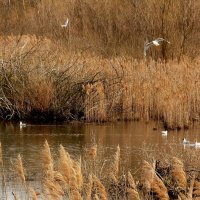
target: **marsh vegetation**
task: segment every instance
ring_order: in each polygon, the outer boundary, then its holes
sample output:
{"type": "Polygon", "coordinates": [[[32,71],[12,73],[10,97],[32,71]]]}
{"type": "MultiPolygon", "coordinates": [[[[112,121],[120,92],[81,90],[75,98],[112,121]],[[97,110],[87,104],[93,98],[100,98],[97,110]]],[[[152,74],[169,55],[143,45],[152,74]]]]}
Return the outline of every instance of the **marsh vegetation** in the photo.
{"type": "Polygon", "coordinates": [[[199,47],[199,34],[198,36],[200,4],[195,0],[173,2],[169,0],[158,1],[129,1],[123,2],[118,0],[97,2],[92,0],[88,1],[28,1],[0,1],[0,23],[1,41],[0,54],[0,71],[1,75],[0,82],[0,118],[5,119],[23,119],[42,122],[50,121],[81,120],[100,122],[116,120],[162,120],[166,128],[187,128],[192,125],[194,121],[199,121],[199,47]],[[151,40],[158,36],[166,38],[172,43],[168,46],[164,44],[157,48],[151,48],[148,53],[148,59],[146,63],[143,59],[143,46],[146,39],[151,40]],[[67,28],[60,27],[68,17],[69,21],[67,28]]]}
{"type": "MultiPolygon", "coordinates": [[[[122,158],[119,145],[115,150],[115,153],[106,160],[102,157],[101,148],[95,144],[90,144],[84,151],[84,156],[80,158],[71,156],[61,144],[58,150],[58,157],[54,161],[49,144],[45,141],[40,160],[41,169],[39,178],[37,180],[37,185],[35,185],[36,177],[27,177],[28,169],[24,169],[24,162],[23,158],[20,154],[16,159],[12,159],[12,180],[9,176],[8,169],[4,170],[4,159],[2,156],[2,148],[0,156],[2,181],[2,190],[1,197],[5,198],[24,199],[62,199],[78,200],[83,199],[89,200],[94,199],[105,199],[113,200],[120,199],[128,200],[132,199],[136,200],[143,199],[159,199],[163,200],[170,199],[195,199],[200,196],[199,165],[199,161],[198,152],[187,150],[182,153],[178,154],[173,151],[168,154],[161,152],[156,155],[148,154],[145,160],[140,163],[140,169],[138,169],[137,174],[132,169],[128,169],[122,165],[122,158]],[[12,182],[12,187],[9,186],[12,182]]],[[[143,154],[147,149],[143,148],[143,154]]]]}

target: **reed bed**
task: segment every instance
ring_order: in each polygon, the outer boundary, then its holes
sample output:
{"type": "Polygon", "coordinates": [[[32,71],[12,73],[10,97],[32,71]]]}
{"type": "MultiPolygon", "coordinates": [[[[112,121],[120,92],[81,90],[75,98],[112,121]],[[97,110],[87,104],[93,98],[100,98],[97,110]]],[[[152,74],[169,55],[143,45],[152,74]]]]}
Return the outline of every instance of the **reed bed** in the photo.
{"type": "MultiPolygon", "coordinates": [[[[98,160],[103,158],[98,158],[98,155],[93,161],[98,169],[102,173],[96,173],[96,170],[89,168],[91,158],[86,155],[82,158],[83,162],[76,158],[72,158],[64,147],[61,145],[58,151],[60,152],[58,160],[52,159],[53,165],[53,169],[52,176],[49,176],[49,167],[44,167],[40,179],[40,184],[36,186],[25,177],[27,176],[23,161],[20,154],[13,165],[13,169],[15,173],[15,178],[11,181],[15,182],[15,187],[11,188],[7,187],[7,191],[2,193],[0,197],[9,199],[10,195],[15,199],[19,199],[23,200],[30,199],[60,199],[80,200],[84,199],[89,200],[95,199],[114,200],[120,199],[129,200],[156,199],[166,200],[175,199],[198,199],[200,195],[200,180],[199,167],[191,166],[189,167],[186,160],[182,161],[181,159],[169,154],[168,157],[157,159],[152,163],[145,160],[141,163],[138,175],[128,169],[123,168],[119,161],[122,159],[120,155],[120,148],[116,146],[116,151],[114,155],[110,157],[109,161],[102,170],[102,166],[103,160],[100,164],[98,160]],[[113,168],[114,163],[116,166],[118,177],[115,170],[113,174],[109,173],[113,168]],[[67,175],[65,169],[67,168],[68,170],[67,175]],[[23,183],[19,184],[18,179],[23,183]],[[116,181],[111,177],[113,175],[116,181]]],[[[45,163],[43,166],[47,166],[45,159],[52,157],[50,149],[47,141],[46,140],[41,155],[41,164],[45,163]],[[47,155],[44,157],[45,152],[47,155]]],[[[199,155],[193,153],[193,157],[198,156],[199,155]]],[[[153,159],[150,155],[148,159],[153,159]]],[[[97,152],[99,151],[97,147],[97,152]]]]}
{"type": "Polygon", "coordinates": [[[199,31],[200,25],[199,21],[200,3],[194,0],[179,0],[175,1],[167,0],[160,1],[154,0],[129,1],[115,0],[97,2],[96,0],[72,0],[68,1],[62,0],[58,1],[54,0],[50,1],[46,0],[34,0],[30,1],[25,0],[21,1],[0,1],[0,32],[5,35],[14,34],[34,34],[38,36],[46,37],[63,42],[67,49],[78,49],[82,50],[87,49],[92,52],[108,56],[125,55],[130,55],[136,58],[143,58],[143,45],[147,38],[149,41],[155,37],[163,37],[169,39],[173,45],[169,48],[166,44],[159,50],[153,50],[149,53],[157,58],[175,58],[184,55],[190,56],[193,58],[199,54],[199,31]],[[65,22],[68,17],[70,25],[66,28],[60,27],[65,22]]]}
{"type": "Polygon", "coordinates": [[[200,120],[200,97],[199,88],[200,84],[199,77],[200,72],[199,67],[200,63],[198,58],[192,60],[184,56],[181,60],[155,61],[150,59],[146,62],[128,57],[124,56],[120,56],[113,58],[107,58],[86,52],[77,52],[67,51],[60,44],[49,39],[29,35],[15,36],[1,37],[0,41],[6,45],[1,46],[0,65],[0,71],[2,75],[0,81],[0,91],[1,95],[0,104],[0,117],[6,119],[24,119],[42,122],[50,121],[75,120],[83,120],[89,122],[102,122],[116,120],[160,120],[166,128],[173,129],[188,128],[200,120]]]}

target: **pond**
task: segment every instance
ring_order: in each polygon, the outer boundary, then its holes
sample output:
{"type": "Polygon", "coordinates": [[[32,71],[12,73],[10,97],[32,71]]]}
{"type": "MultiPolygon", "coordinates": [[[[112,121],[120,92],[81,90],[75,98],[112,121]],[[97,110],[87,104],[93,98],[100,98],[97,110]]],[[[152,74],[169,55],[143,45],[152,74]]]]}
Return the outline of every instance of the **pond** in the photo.
{"type": "MultiPolygon", "coordinates": [[[[84,155],[84,150],[93,143],[96,143],[101,150],[101,158],[106,159],[114,154],[119,144],[120,148],[123,167],[130,169],[133,173],[137,174],[138,168],[143,160],[147,158],[147,156],[154,155],[161,152],[176,151],[178,150],[183,151],[186,147],[182,144],[182,140],[184,137],[194,143],[196,141],[200,141],[199,128],[194,128],[189,130],[173,131],[169,131],[167,136],[163,136],[161,132],[163,129],[161,123],[151,122],[146,123],[141,121],[136,122],[120,122],[100,124],[85,124],[76,122],[71,124],[53,125],[37,125],[27,124],[27,127],[20,128],[19,124],[5,123],[0,123],[0,138],[2,145],[4,168],[8,176],[12,177],[12,168],[11,161],[16,158],[18,154],[21,154],[28,179],[32,179],[39,176],[41,171],[41,152],[43,148],[45,140],[47,140],[50,146],[54,159],[58,159],[58,153],[59,145],[62,144],[72,157],[77,158],[84,155]]],[[[12,178],[8,181],[12,182],[12,178]]]]}

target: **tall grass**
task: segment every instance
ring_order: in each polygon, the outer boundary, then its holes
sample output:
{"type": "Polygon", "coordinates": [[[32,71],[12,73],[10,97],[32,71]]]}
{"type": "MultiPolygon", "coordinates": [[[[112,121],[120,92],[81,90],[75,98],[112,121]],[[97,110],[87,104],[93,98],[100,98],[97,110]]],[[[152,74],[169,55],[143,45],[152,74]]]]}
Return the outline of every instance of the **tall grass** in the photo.
{"type": "Polygon", "coordinates": [[[164,0],[160,1],[154,0],[129,1],[115,0],[98,2],[94,0],[74,0],[66,1],[62,0],[58,1],[41,0],[41,1],[36,0],[30,1],[25,0],[21,1],[0,1],[0,32],[4,34],[35,34],[38,36],[44,36],[62,41],[67,47],[67,49],[89,49],[90,51],[106,55],[118,55],[127,54],[136,57],[143,57],[143,44],[146,39],[150,40],[156,37],[163,37],[169,39],[173,45],[169,48],[165,45],[158,51],[152,49],[151,56],[169,58],[179,57],[183,55],[194,56],[199,55],[199,36],[198,31],[200,26],[198,17],[200,12],[200,5],[198,1],[192,0],[176,0],[178,1],[164,0]],[[69,27],[66,29],[62,29],[61,26],[67,18],[69,18],[69,27]]]}
{"type": "Polygon", "coordinates": [[[89,52],[70,52],[65,50],[60,44],[48,39],[29,35],[15,36],[1,37],[0,41],[6,45],[0,46],[2,54],[0,56],[1,63],[0,68],[1,75],[0,82],[0,117],[6,119],[17,119],[22,118],[41,121],[53,121],[79,119],[83,119],[90,122],[94,121],[99,122],[118,120],[160,120],[168,128],[187,128],[200,119],[200,97],[199,88],[200,84],[199,77],[200,72],[199,67],[199,59],[192,60],[186,57],[179,60],[168,60],[168,62],[150,60],[146,63],[140,60],[134,60],[130,57],[122,56],[116,57],[111,59],[95,55],[91,56],[89,52]]]}
{"type": "MultiPolygon", "coordinates": [[[[49,167],[44,168],[40,177],[41,185],[33,185],[34,181],[29,181],[26,175],[23,162],[20,155],[18,157],[15,164],[13,166],[16,173],[16,177],[12,179],[16,186],[15,188],[7,187],[7,193],[1,195],[8,197],[12,194],[15,199],[73,199],[85,199],[89,200],[94,199],[103,199],[114,200],[121,199],[128,200],[132,199],[136,200],[143,199],[158,199],[162,200],[173,199],[192,199],[199,196],[199,172],[198,167],[187,168],[187,172],[184,168],[188,165],[182,163],[182,159],[169,155],[163,159],[156,161],[156,165],[146,161],[143,161],[139,170],[139,176],[133,176],[129,169],[125,168],[120,164],[118,175],[114,184],[110,180],[111,174],[106,173],[113,169],[113,163],[116,163],[116,155],[120,161],[122,158],[118,157],[119,153],[119,147],[117,147],[116,152],[109,161],[104,169],[102,171],[102,166],[103,160],[98,164],[97,160],[95,161],[96,167],[102,172],[94,174],[94,169],[88,170],[87,166],[90,162],[90,158],[84,157],[84,162],[81,162],[70,156],[63,146],[60,146],[59,151],[60,152],[58,161],[56,160],[52,160],[54,167],[51,178],[49,175],[49,167]],[[60,161],[68,154],[68,162],[70,158],[70,165],[64,158],[62,167],[60,161]],[[67,179],[64,166],[68,165],[70,173],[67,172],[67,179]],[[22,181],[22,185],[19,184],[18,179],[22,181]]],[[[49,153],[47,149],[48,144],[46,140],[43,150],[41,164],[46,163],[45,158],[49,157],[49,153]],[[47,153],[46,157],[44,157],[44,153],[47,153]]],[[[198,156],[198,154],[193,154],[193,156],[198,156]]],[[[104,158],[98,157],[97,159],[102,159],[104,158]]],[[[7,178],[8,183],[11,181],[7,178]]],[[[148,159],[152,159],[151,155],[148,159]]],[[[42,166],[47,166],[46,164],[42,166]]]]}

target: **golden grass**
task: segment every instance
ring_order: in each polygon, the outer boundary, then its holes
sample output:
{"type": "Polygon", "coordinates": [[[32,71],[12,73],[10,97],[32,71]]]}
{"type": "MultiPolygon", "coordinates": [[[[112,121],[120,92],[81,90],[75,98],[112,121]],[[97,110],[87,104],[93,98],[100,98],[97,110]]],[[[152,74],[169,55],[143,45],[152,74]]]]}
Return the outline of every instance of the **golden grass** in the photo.
{"type": "MultiPolygon", "coordinates": [[[[84,199],[89,200],[95,199],[114,200],[112,199],[119,200],[123,199],[132,200],[137,200],[144,199],[148,200],[157,199],[163,200],[176,199],[193,199],[199,197],[200,184],[199,181],[199,171],[193,167],[191,171],[187,169],[187,177],[185,172],[183,173],[184,164],[176,157],[169,156],[168,164],[165,163],[161,164],[156,164],[155,168],[145,160],[139,169],[140,177],[137,176],[134,178],[129,170],[125,173],[123,166],[118,167],[117,175],[114,176],[115,172],[109,175],[106,173],[112,169],[112,164],[116,162],[119,158],[120,153],[120,149],[118,146],[116,152],[112,158],[107,164],[105,169],[102,169],[102,165],[96,166],[97,168],[102,170],[102,172],[97,174],[93,174],[93,170],[87,167],[87,161],[91,161],[89,158],[83,162],[78,161],[72,158],[61,144],[59,150],[60,155],[58,162],[53,160],[52,160],[54,168],[51,177],[48,172],[50,167],[43,168],[43,175],[40,177],[42,184],[41,190],[37,189],[40,193],[36,192],[31,182],[25,181],[24,169],[20,155],[18,157],[14,166],[17,174],[17,178],[20,178],[23,183],[23,188],[21,194],[23,194],[23,189],[29,198],[36,200],[42,198],[56,200],[64,198],[75,200],[80,200],[84,199]],[[114,175],[113,182],[110,181],[110,176],[114,175]],[[65,174],[65,169],[71,170],[65,174]],[[62,158],[65,162],[61,164],[62,158]],[[189,183],[189,187],[187,187],[187,182],[189,183]]],[[[13,191],[7,191],[6,196],[10,192],[12,193],[15,199],[21,198],[20,193],[13,188],[13,191]]],[[[50,149],[46,140],[45,142],[42,154],[45,152],[49,155],[50,149]]],[[[47,163],[46,159],[40,161],[47,163]]]]}
{"type": "Polygon", "coordinates": [[[97,156],[97,145],[95,144],[93,145],[89,148],[86,150],[86,157],[87,157],[92,160],[95,160],[97,156]]]}
{"type": "Polygon", "coordinates": [[[3,159],[2,150],[1,141],[0,143],[0,163],[3,167],[3,159]]]}
{"type": "Polygon", "coordinates": [[[128,172],[127,179],[128,185],[127,190],[128,196],[128,200],[140,200],[139,193],[138,193],[136,185],[132,175],[129,170],[128,172]]]}
{"type": "Polygon", "coordinates": [[[0,41],[5,44],[4,49],[1,45],[0,58],[3,62],[0,66],[0,71],[2,75],[0,82],[2,86],[3,96],[1,105],[3,109],[1,113],[2,117],[7,119],[10,118],[27,116],[31,119],[34,114],[39,121],[40,118],[48,120],[63,119],[83,119],[89,122],[100,122],[116,120],[160,120],[169,129],[187,128],[193,125],[193,123],[200,120],[200,95],[199,90],[200,82],[198,77],[200,73],[199,66],[199,58],[192,60],[186,57],[179,60],[169,60],[166,62],[150,60],[146,63],[141,60],[134,60],[130,57],[126,56],[117,56],[113,58],[107,58],[85,52],[77,52],[67,50],[58,42],[52,40],[31,35],[14,36],[0,37],[0,41]],[[25,42],[26,46],[22,49],[25,42]]]}
{"type": "Polygon", "coordinates": [[[46,175],[49,179],[53,179],[54,176],[53,171],[53,161],[49,145],[47,141],[45,141],[44,147],[42,153],[42,161],[43,161],[42,163],[43,169],[46,174],[46,175]]]}
{"type": "Polygon", "coordinates": [[[15,163],[15,167],[16,173],[22,182],[24,185],[26,180],[25,179],[25,174],[22,161],[21,155],[19,154],[15,163]]]}
{"type": "Polygon", "coordinates": [[[107,200],[107,194],[106,190],[104,186],[101,182],[98,177],[94,176],[93,175],[94,186],[96,191],[95,191],[97,196],[101,199],[103,200],[107,200]]]}
{"type": "Polygon", "coordinates": [[[32,200],[38,200],[37,194],[35,190],[33,189],[35,188],[29,187],[30,197],[31,195],[32,200]]]}
{"type": "Polygon", "coordinates": [[[72,165],[72,161],[69,154],[65,150],[63,146],[61,145],[60,144],[59,155],[60,153],[59,157],[58,168],[59,171],[62,175],[66,183],[69,185],[71,177],[72,173],[71,175],[72,165]]]}
{"type": "Polygon", "coordinates": [[[186,54],[193,57],[199,54],[198,46],[199,34],[198,35],[199,25],[198,20],[200,5],[198,1],[175,1],[171,2],[170,0],[160,1],[152,0],[148,1],[142,0],[139,2],[112,0],[108,2],[105,0],[98,2],[94,0],[88,0],[78,1],[72,0],[68,1],[60,0],[59,2],[46,0],[36,1],[27,1],[0,1],[0,32],[4,34],[15,34],[24,33],[35,34],[38,36],[45,36],[59,40],[66,45],[66,49],[76,49],[87,50],[91,52],[95,52],[106,56],[127,54],[139,58],[143,57],[143,51],[142,47],[146,39],[152,40],[156,37],[163,37],[169,39],[172,45],[164,45],[160,47],[150,49],[149,53],[156,58],[179,57],[186,54]],[[69,17],[69,26],[65,29],[61,28],[62,23],[69,17]]]}
{"type": "Polygon", "coordinates": [[[174,179],[174,183],[176,186],[177,187],[181,188],[182,190],[186,190],[187,185],[187,181],[186,174],[184,170],[184,166],[183,164],[178,158],[174,157],[172,159],[172,170],[171,170],[173,181],[174,179]]]}
{"type": "Polygon", "coordinates": [[[64,192],[62,188],[59,184],[59,183],[56,182],[52,180],[47,178],[44,183],[44,188],[46,195],[49,198],[47,199],[58,200],[63,196],[64,196],[64,192]]]}
{"type": "Polygon", "coordinates": [[[86,185],[85,190],[85,194],[86,198],[84,199],[88,200],[91,200],[92,191],[93,183],[93,179],[91,173],[88,178],[88,183],[86,185]]]}
{"type": "Polygon", "coordinates": [[[160,178],[158,177],[153,168],[148,162],[144,161],[142,168],[143,168],[142,173],[142,182],[144,190],[144,191],[149,193],[151,190],[156,193],[156,197],[163,200],[169,200],[168,191],[166,187],[160,178]]]}

